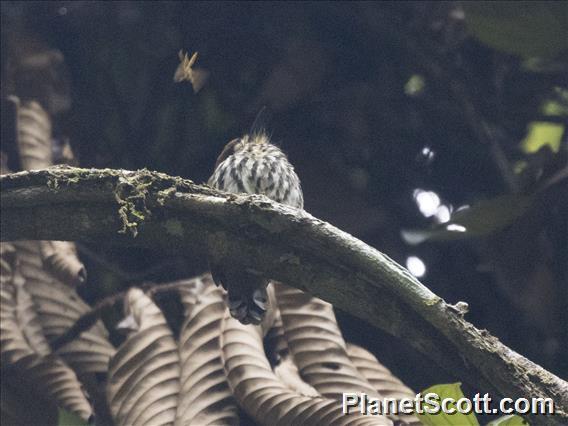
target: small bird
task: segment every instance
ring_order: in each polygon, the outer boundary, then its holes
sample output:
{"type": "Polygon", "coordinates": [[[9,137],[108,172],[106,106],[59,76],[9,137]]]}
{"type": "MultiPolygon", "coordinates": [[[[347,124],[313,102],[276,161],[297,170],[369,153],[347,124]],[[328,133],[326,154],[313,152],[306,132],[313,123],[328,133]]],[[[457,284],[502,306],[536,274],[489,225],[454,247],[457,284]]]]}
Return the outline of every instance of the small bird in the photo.
{"type": "MultiPolygon", "coordinates": [[[[229,142],[224,148],[217,160],[214,172],[208,182],[210,186],[220,190],[235,193],[263,194],[275,201],[297,208],[303,208],[303,196],[299,178],[285,155],[280,148],[272,144],[265,130],[261,129],[229,142]]],[[[227,291],[230,314],[244,324],[260,324],[268,307],[268,298],[266,288],[269,282],[261,276],[238,266],[225,264],[210,264],[212,275],[217,285],[221,284],[227,291]]]]}

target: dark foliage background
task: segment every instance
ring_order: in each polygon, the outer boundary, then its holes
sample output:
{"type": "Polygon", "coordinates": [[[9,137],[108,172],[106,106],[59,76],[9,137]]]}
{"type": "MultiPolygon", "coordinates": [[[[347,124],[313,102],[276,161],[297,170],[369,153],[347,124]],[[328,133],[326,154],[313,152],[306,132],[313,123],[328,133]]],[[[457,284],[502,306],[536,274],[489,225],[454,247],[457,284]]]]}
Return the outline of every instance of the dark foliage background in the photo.
{"type": "MultiPolygon", "coordinates": [[[[467,301],[471,307],[467,319],[498,336],[505,343],[564,378],[568,377],[568,329],[566,147],[565,121],[568,110],[566,48],[568,16],[564,2],[469,3],[391,2],[370,3],[118,2],[2,2],[2,94],[37,99],[53,115],[55,141],[69,140],[82,167],[146,168],[205,182],[224,143],[246,132],[263,105],[272,112],[267,129],[289,155],[303,182],[306,210],[369,243],[404,265],[410,256],[419,257],[427,268],[421,281],[450,302],[467,301]],[[174,84],[172,79],[180,49],[200,52],[197,65],[211,74],[204,88],[196,95],[188,83],[174,84]],[[462,205],[472,205],[464,233],[444,233],[439,221],[462,205]],[[434,229],[420,245],[409,244],[402,231],[434,229]],[[438,206],[437,215],[426,217],[420,210],[438,206]],[[474,209],[479,200],[495,200],[487,205],[474,209]],[[530,196],[529,207],[518,201],[530,196]]],[[[203,254],[114,248],[103,245],[79,247],[90,278],[81,293],[90,303],[140,281],[162,282],[199,273],[207,268],[203,254]]],[[[414,389],[461,378],[459,371],[445,372],[399,342],[338,311],[346,339],[364,345],[414,389]]],[[[165,300],[175,326],[176,302],[165,300]]]]}

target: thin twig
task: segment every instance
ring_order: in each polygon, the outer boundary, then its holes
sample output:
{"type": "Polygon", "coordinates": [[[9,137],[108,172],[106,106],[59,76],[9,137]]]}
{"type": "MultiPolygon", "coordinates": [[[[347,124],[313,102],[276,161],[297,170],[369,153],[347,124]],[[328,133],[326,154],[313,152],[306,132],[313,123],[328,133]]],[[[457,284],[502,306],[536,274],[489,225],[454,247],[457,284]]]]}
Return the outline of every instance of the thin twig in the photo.
{"type": "Polygon", "coordinates": [[[76,242],[77,250],[83,255],[118,277],[127,282],[138,282],[146,280],[150,276],[167,268],[170,268],[178,263],[174,260],[164,261],[153,265],[146,269],[139,272],[129,272],[125,271],[115,264],[106,259],[107,258],[91,249],[84,244],[76,242]]]}
{"type": "MultiPolygon", "coordinates": [[[[65,345],[71,342],[78,337],[83,332],[91,328],[105,311],[111,308],[117,303],[122,302],[126,296],[129,290],[126,290],[107,297],[96,303],[93,308],[84,314],[68,329],[62,334],[54,339],[50,346],[54,353],[65,345]]],[[[189,280],[181,280],[175,282],[163,284],[147,284],[141,286],[147,295],[151,297],[160,293],[178,291],[180,287],[187,286],[189,280]]]]}

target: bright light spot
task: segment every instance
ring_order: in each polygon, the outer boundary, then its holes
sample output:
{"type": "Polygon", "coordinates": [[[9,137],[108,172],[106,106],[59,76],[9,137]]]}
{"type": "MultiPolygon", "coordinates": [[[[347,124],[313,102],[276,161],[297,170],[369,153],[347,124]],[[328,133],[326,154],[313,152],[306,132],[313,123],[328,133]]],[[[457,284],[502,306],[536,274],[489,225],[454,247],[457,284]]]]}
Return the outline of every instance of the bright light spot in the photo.
{"type": "Polygon", "coordinates": [[[62,16],[66,15],[68,11],[66,7],[61,7],[58,9],[58,13],[61,17],[62,16]]]}
{"type": "Polygon", "coordinates": [[[406,265],[407,269],[411,272],[411,274],[418,278],[420,278],[424,276],[426,272],[426,266],[423,261],[419,258],[415,256],[409,256],[406,261],[406,265]]]}
{"type": "Polygon", "coordinates": [[[437,218],[438,223],[444,223],[449,221],[451,217],[451,206],[445,205],[440,205],[436,211],[435,214],[436,220],[437,218]]]}
{"type": "Polygon", "coordinates": [[[428,166],[433,162],[436,155],[435,150],[434,152],[430,146],[423,146],[416,158],[416,162],[417,162],[423,166],[428,166]]]}
{"type": "Polygon", "coordinates": [[[427,146],[423,147],[423,148],[421,152],[422,155],[428,159],[430,159],[434,157],[435,156],[435,152],[429,147],[427,146]]]}
{"type": "Polygon", "coordinates": [[[404,87],[404,91],[406,95],[411,96],[415,96],[421,93],[425,86],[425,82],[424,78],[420,75],[414,73],[407,82],[404,87]]]}
{"type": "Polygon", "coordinates": [[[430,217],[434,215],[437,211],[440,205],[440,198],[435,192],[431,191],[425,191],[421,189],[416,189],[413,194],[416,202],[421,213],[426,217],[430,217]]]}
{"type": "Polygon", "coordinates": [[[446,226],[446,228],[448,231],[457,232],[465,232],[468,230],[464,226],[456,224],[450,224],[446,226]]]}

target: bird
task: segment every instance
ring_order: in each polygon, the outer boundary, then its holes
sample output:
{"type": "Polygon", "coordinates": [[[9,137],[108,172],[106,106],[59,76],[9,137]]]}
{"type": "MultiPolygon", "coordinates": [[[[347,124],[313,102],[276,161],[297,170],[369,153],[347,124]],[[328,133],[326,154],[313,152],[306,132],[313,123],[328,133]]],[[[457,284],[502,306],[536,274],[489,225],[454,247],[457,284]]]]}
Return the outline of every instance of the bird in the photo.
{"type": "MultiPolygon", "coordinates": [[[[218,158],[213,173],[208,182],[209,186],[222,191],[233,193],[262,194],[277,202],[300,209],[303,209],[304,201],[300,180],[284,152],[276,145],[272,143],[265,129],[261,128],[239,138],[231,140],[224,148],[218,158]]],[[[209,262],[213,279],[217,285],[222,285],[228,293],[228,306],[231,315],[244,324],[260,324],[268,308],[267,286],[270,282],[260,274],[231,263],[222,264],[209,262]]]]}

